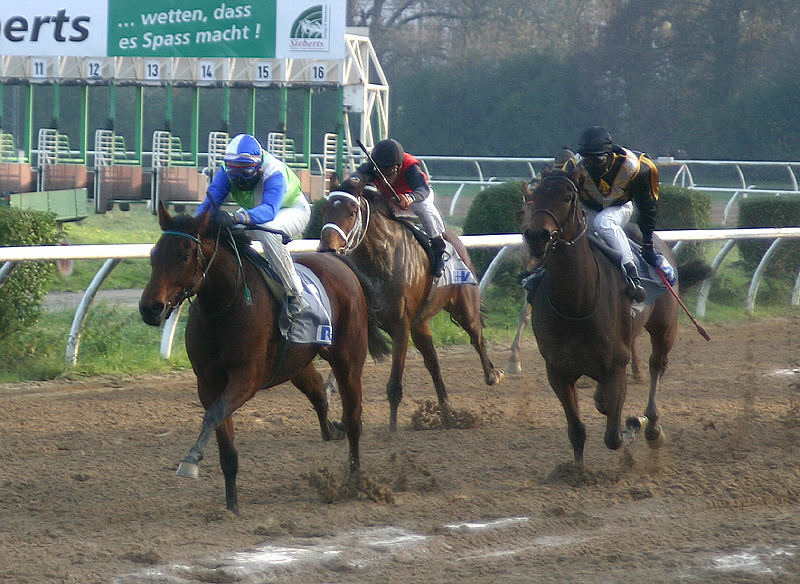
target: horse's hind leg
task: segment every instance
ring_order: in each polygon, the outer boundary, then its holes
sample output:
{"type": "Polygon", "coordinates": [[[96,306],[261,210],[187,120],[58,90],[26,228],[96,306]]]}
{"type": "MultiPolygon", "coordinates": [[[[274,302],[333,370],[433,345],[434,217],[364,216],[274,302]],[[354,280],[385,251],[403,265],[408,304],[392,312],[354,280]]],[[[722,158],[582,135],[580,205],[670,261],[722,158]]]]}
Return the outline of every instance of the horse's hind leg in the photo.
{"type": "Polygon", "coordinates": [[[360,365],[356,366],[352,363],[363,363],[365,356],[354,360],[338,359],[331,364],[336,377],[340,392],[342,404],[342,419],[347,435],[349,444],[351,476],[359,471],[360,465],[359,443],[362,426],[362,372],[364,368],[360,365]]]}
{"type": "Polygon", "coordinates": [[[328,418],[328,403],[324,383],[322,377],[310,362],[303,370],[291,379],[292,383],[309,399],[317,414],[323,440],[327,441],[334,440],[340,440],[344,438],[344,433],[342,425],[331,422],[328,418]]]}
{"type": "Polygon", "coordinates": [[[650,331],[652,351],[649,361],[650,387],[647,406],[645,412],[648,422],[645,428],[645,437],[649,446],[656,448],[660,447],[663,441],[662,427],[658,424],[659,413],[656,401],[656,396],[659,384],[668,364],[668,355],[673,345],[677,332],[677,327],[669,327],[663,331],[650,331]]]}

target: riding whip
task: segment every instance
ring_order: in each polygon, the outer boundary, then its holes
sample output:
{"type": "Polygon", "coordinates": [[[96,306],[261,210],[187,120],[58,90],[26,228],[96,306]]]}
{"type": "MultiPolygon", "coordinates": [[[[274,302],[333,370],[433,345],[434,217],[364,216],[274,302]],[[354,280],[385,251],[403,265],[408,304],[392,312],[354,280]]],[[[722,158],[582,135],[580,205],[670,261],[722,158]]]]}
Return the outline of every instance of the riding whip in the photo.
{"type": "Polygon", "coordinates": [[[395,199],[399,202],[403,200],[393,187],[386,177],[380,169],[366,148],[360,140],[356,138],[356,143],[364,153],[384,182],[391,190],[393,194],[395,199]]]}
{"type": "Polygon", "coordinates": [[[698,332],[705,340],[710,341],[710,337],[703,327],[699,324],[681,300],[668,280],[665,276],[660,268],[656,266],[654,266],[656,272],[683,309],[689,317],[692,322],[695,326],[698,332]]]}

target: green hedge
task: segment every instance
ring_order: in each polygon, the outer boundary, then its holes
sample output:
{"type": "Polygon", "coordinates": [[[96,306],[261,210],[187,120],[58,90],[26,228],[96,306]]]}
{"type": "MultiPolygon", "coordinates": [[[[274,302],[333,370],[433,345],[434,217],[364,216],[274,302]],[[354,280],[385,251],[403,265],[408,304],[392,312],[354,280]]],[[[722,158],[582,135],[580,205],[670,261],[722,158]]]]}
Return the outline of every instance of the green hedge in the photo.
{"type": "MultiPolygon", "coordinates": [[[[751,196],[739,201],[738,227],[745,228],[794,227],[800,225],[800,198],[792,196],[771,197],[761,196],[751,196]]],[[[794,280],[800,265],[800,241],[787,240],[782,243],[773,256],[766,270],[766,276],[788,281],[794,280]]],[[[740,240],[737,244],[743,266],[747,272],[753,273],[773,240],[740,240]]]]}
{"type": "MultiPolygon", "coordinates": [[[[471,205],[463,224],[462,233],[466,235],[474,235],[512,233],[521,233],[516,214],[521,210],[524,199],[524,182],[507,182],[486,188],[479,193],[471,205]]],[[[494,277],[493,284],[514,295],[520,295],[519,275],[522,270],[522,264],[518,257],[505,261],[494,277]]],[[[476,249],[469,252],[480,278],[484,274],[491,261],[498,254],[499,249],[476,249]]]]}
{"type": "MultiPolygon", "coordinates": [[[[42,310],[42,301],[45,295],[47,281],[54,273],[53,262],[20,262],[0,289],[0,340],[5,338],[38,320],[42,310]]],[[[10,207],[0,207],[0,246],[18,246],[52,244],[60,240],[53,214],[10,207]]]]}
{"type": "MultiPolygon", "coordinates": [[[[657,230],[692,229],[707,229],[711,223],[711,199],[707,193],[671,185],[660,185],[659,192],[657,230]]],[[[703,259],[707,243],[701,242],[692,242],[682,246],[679,251],[679,258],[682,262],[697,259],[703,259]]]]}

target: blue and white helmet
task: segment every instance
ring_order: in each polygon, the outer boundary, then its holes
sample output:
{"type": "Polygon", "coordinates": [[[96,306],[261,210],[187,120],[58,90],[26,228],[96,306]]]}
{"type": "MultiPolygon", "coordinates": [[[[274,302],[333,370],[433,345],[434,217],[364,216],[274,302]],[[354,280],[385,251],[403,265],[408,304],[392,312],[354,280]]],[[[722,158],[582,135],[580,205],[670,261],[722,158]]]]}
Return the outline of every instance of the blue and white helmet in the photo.
{"type": "Polygon", "coordinates": [[[260,177],[263,163],[263,156],[261,144],[254,136],[247,134],[239,134],[229,141],[223,159],[226,174],[231,181],[241,188],[252,188],[260,177]]]}

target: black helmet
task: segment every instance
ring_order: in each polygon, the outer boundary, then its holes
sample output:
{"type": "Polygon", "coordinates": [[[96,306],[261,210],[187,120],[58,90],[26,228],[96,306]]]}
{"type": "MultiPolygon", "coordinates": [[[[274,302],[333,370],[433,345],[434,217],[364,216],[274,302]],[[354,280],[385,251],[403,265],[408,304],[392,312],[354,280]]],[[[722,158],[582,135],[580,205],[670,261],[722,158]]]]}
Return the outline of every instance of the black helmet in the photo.
{"type": "Polygon", "coordinates": [[[378,142],[373,149],[371,155],[374,162],[379,168],[387,168],[396,165],[402,165],[404,154],[403,146],[397,141],[393,139],[386,139],[378,142]]]}
{"type": "Polygon", "coordinates": [[[614,144],[611,136],[607,130],[599,126],[592,126],[583,132],[579,138],[578,153],[582,156],[599,155],[612,153],[614,144]]]}

